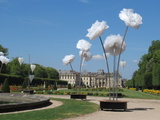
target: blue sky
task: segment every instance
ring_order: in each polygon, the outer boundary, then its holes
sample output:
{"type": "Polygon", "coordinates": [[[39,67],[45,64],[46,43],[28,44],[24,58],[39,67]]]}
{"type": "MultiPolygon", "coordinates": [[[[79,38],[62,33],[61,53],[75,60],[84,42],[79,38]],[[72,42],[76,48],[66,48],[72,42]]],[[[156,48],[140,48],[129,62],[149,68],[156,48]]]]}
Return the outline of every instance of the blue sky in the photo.
{"type": "MultiPolygon", "coordinates": [[[[29,63],[29,54],[31,63],[36,63],[48,67],[52,67],[58,70],[70,70],[70,66],[63,66],[62,60],[65,55],[69,55],[71,54],[75,55],[75,59],[72,64],[74,70],[79,71],[80,58],[79,57],[79,51],[76,47],[78,40],[83,39],[87,40],[92,44],[91,51],[92,55],[94,56],[103,54],[102,48],[98,38],[92,41],[86,37],[87,31],[96,20],[102,21],[106,21],[110,28],[106,30],[101,37],[104,41],[109,34],[119,34],[123,36],[126,27],[123,21],[120,20],[118,16],[119,12],[124,8],[128,9],[133,8],[134,12],[140,14],[143,18],[142,24],[139,29],[129,28],[126,38],[126,45],[127,43],[126,51],[121,55],[121,60],[125,60],[127,64],[124,70],[120,69],[123,77],[129,79],[131,78],[134,71],[138,69],[137,62],[134,62],[140,60],[141,56],[148,52],[148,48],[153,40],[159,40],[160,34],[160,14],[159,16],[160,10],[160,0],[0,0],[0,44],[5,47],[9,49],[9,57],[11,60],[15,57],[24,57],[25,63],[29,63]]],[[[104,59],[93,59],[84,63],[83,69],[91,72],[95,72],[99,69],[104,69],[104,71],[107,71],[104,59]]],[[[110,70],[112,73],[113,63],[113,56],[110,56],[109,59],[110,70]]]]}

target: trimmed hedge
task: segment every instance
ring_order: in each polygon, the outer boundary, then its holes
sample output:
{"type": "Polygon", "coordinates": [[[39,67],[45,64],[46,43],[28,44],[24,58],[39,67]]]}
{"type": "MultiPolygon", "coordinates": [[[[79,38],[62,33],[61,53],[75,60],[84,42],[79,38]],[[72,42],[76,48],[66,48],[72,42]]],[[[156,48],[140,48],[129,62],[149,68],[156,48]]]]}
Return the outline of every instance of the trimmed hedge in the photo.
{"type": "MultiPolygon", "coordinates": [[[[9,83],[9,85],[16,85],[17,86],[22,85],[25,79],[30,79],[28,77],[22,78],[21,76],[15,75],[4,74],[0,74],[0,84],[3,84],[5,79],[7,78],[9,83]]],[[[64,81],[56,79],[41,78],[37,78],[35,77],[30,85],[33,86],[41,85],[45,83],[43,82],[46,81],[48,85],[50,85],[48,84],[54,85],[54,82],[57,82],[58,85],[67,85],[67,81],[64,81]]]]}
{"type": "Polygon", "coordinates": [[[9,93],[10,93],[10,89],[8,79],[6,78],[2,86],[2,92],[9,93]]]}

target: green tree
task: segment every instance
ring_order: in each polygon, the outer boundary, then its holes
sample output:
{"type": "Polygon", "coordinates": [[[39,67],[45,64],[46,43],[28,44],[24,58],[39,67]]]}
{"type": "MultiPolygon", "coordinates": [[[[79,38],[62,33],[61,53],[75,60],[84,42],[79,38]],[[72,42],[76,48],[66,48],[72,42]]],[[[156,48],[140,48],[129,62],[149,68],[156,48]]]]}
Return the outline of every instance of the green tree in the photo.
{"type": "Polygon", "coordinates": [[[68,89],[71,89],[71,84],[68,84],[68,89]]]}
{"type": "Polygon", "coordinates": [[[2,86],[2,92],[9,93],[10,93],[10,91],[8,79],[5,79],[5,80],[2,86]]]}
{"type": "Polygon", "coordinates": [[[54,84],[53,89],[56,90],[57,90],[57,82],[54,82],[54,84]]]}
{"type": "Polygon", "coordinates": [[[160,65],[160,49],[159,49],[153,53],[153,59],[155,63],[159,63],[160,65]]]}
{"type": "Polygon", "coordinates": [[[19,75],[23,81],[25,77],[28,77],[28,73],[30,68],[29,69],[29,64],[27,64],[23,63],[20,67],[19,61],[18,63],[18,58],[13,58],[12,61],[9,62],[7,66],[8,72],[8,74],[15,75],[19,75]]]}
{"type": "Polygon", "coordinates": [[[36,67],[34,71],[34,73],[35,77],[44,78],[48,78],[48,77],[45,67],[38,64],[36,64],[35,63],[36,67]]]}
{"type": "Polygon", "coordinates": [[[153,41],[152,42],[152,43],[148,50],[148,53],[153,53],[158,50],[160,50],[160,40],[155,40],[153,41]]]}
{"type": "Polygon", "coordinates": [[[144,74],[143,87],[143,88],[150,89],[152,88],[152,72],[147,72],[145,73],[144,74]]]}
{"type": "Polygon", "coordinates": [[[29,78],[25,77],[25,78],[22,84],[22,88],[27,88],[29,82],[29,78]]]}
{"type": "Polygon", "coordinates": [[[0,52],[3,52],[5,56],[8,56],[9,55],[8,50],[8,48],[6,48],[1,45],[0,46],[0,52]]]}
{"type": "Polygon", "coordinates": [[[46,67],[47,75],[48,73],[48,78],[53,79],[59,79],[59,74],[57,70],[51,67],[46,67]]]}
{"type": "Polygon", "coordinates": [[[158,63],[156,63],[153,68],[152,77],[153,75],[152,82],[153,86],[157,89],[160,85],[160,64],[158,63]]]}

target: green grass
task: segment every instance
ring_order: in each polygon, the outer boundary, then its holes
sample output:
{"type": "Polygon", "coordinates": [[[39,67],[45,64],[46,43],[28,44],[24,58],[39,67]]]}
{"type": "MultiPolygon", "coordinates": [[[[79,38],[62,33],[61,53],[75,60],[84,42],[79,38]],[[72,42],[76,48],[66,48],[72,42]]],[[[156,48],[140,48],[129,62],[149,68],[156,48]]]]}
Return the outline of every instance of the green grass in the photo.
{"type": "Polygon", "coordinates": [[[13,102],[4,101],[0,101],[0,104],[8,104],[13,102]]]}
{"type": "Polygon", "coordinates": [[[29,112],[13,114],[0,115],[0,119],[3,120],[59,120],[72,117],[81,115],[91,113],[98,110],[99,108],[99,106],[97,104],[85,101],[79,100],[68,99],[64,99],[54,98],[54,100],[57,100],[63,102],[63,105],[55,108],[43,110],[29,112]]]}
{"type": "Polygon", "coordinates": [[[124,88],[123,92],[120,93],[122,93],[127,96],[125,97],[128,98],[133,98],[146,99],[160,99],[160,96],[148,94],[143,92],[133,90],[125,89],[124,88]]]}
{"type": "MultiPolygon", "coordinates": [[[[160,99],[160,96],[148,94],[140,91],[131,90],[129,89],[124,89],[121,91],[119,92],[121,93],[126,96],[124,97],[127,98],[131,98],[146,99],[160,99]]],[[[96,93],[105,93],[105,91],[85,91],[81,90],[81,92],[85,92],[96,93]]],[[[59,90],[62,92],[73,92],[76,90],[71,90],[73,89],[69,90],[59,90]]],[[[107,91],[106,93],[108,93],[107,91]]],[[[104,97],[103,95],[102,97],[104,97]]]]}

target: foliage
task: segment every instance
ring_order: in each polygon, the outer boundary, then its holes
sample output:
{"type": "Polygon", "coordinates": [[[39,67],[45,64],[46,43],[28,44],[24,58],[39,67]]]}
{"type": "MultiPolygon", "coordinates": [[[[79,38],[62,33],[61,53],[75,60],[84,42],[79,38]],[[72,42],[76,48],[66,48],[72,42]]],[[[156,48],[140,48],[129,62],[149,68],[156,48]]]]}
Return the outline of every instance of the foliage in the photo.
{"type": "Polygon", "coordinates": [[[143,55],[141,58],[140,62],[138,63],[139,69],[133,74],[132,79],[126,82],[126,86],[129,87],[136,87],[138,89],[142,89],[146,88],[151,89],[151,88],[160,89],[160,73],[159,75],[160,71],[160,40],[154,40],[156,41],[152,41],[152,45],[148,48],[148,53],[143,55]]]}
{"type": "Polygon", "coordinates": [[[146,88],[152,88],[152,72],[145,72],[144,74],[143,87],[146,88]]]}
{"type": "Polygon", "coordinates": [[[34,74],[36,77],[43,78],[47,78],[48,77],[45,67],[38,64],[34,64],[36,65],[36,69],[34,70],[34,74]]]}
{"type": "MultiPolygon", "coordinates": [[[[28,76],[28,74],[32,74],[31,72],[30,65],[28,64],[23,63],[20,67],[20,65],[18,61],[18,60],[17,56],[15,59],[14,57],[12,61],[8,63],[7,67],[8,71],[8,74],[14,75],[18,75],[24,77],[28,76]]],[[[59,78],[59,74],[58,71],[53,68],[49,67],[45,67],[41,65],[37,64],[34,65],[36,65],[36,69],[34,71],[34,75],[39,78],[46,78],[53,79],[57,79],[59,78]]]]}
{"type": "Polygon", "coordinates": [[[153,68],[153,72],[152,73],[153,77],[153,81],[152,82],[153,86],[157,87],[160,86],[160,64],[156,63],[154,67],[153,68]]]}
{"type": "Polygon", "coordinates": [[[68,84],[68,89],[71,89],[71,84],[68,84]]]}
{"type": "Polygon", "coordinates": [[[29,80],[28,78],[25,78],[22,84],[22,88],[27,88],[27,87],[29,80]]]}
{"type": "Polygon", "coordinates": [[[2,92],[9,93],[10,93],[10,91],[8,79],[5,79],[5,80],[2,86],[2,92]]]}
{"type": "Polygon", "coordinates": [[[57,83],[55,81],[54,84],[53,89],[56,90],[57,90],[57,83]]]}
{"type": "Polygon", "coordinates": [[[155,51],[160,49],[160,40],[154,40],[156,41],[152,41],[152,45],[149,47],[148,52],[150,53],[154,53],[155,51]]]}
{"type": "Polygon", "coordinates": [[[57,70],[51,67],[47,67],[45,68],[48,75],[48,78],[53,79],[59,79],[59,74],[57,70]]]}

